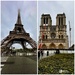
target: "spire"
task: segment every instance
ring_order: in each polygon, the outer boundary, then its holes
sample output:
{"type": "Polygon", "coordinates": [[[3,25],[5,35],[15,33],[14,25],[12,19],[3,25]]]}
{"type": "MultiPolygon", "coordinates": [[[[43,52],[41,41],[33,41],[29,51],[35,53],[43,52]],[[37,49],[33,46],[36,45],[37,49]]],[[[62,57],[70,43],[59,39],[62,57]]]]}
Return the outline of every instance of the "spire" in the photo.
{"type": "Polygon", "coordinates": [[[16,24],[22,24],[20,14],[20,9],[18,9],[18,13],[17,22],[16,24]]]}

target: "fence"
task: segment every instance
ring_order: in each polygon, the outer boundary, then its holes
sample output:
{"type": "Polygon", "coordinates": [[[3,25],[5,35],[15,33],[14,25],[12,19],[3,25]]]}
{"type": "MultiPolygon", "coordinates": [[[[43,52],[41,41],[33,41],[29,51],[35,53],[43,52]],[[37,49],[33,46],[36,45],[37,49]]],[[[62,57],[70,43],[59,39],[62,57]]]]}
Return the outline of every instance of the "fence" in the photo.
{"type": "Polygon", "coordinates": [[[69,53],[70,55],[71,53],[75,53],[75,51],[74,50],[69,50],[69,49],[60,49],[60,50],[59,49],[54,49],[52,50],[51,49],[49,50],[49,49],[41,49],[41,50],[38,50],[38,59],[41,59],[46,57],[51,56],[57,53],[59,54],[59,53],[69,53]],[[59,50],[59,51],[58,50],[59,50]]]}

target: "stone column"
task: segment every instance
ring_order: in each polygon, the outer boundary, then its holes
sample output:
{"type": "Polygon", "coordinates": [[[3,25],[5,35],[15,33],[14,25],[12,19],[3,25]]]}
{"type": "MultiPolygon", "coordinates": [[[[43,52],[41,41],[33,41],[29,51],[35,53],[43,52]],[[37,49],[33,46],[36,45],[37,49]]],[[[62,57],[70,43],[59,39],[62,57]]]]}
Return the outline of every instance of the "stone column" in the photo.
{"type": "Polygon", "coordinates": [[[63,25],[66,25],[66,17],[63,17],[63,25]]]}
{"type": "Polygon", "coordinates": [[[50,25],[50,18],[48,18],[48,25],[50,25]]]}

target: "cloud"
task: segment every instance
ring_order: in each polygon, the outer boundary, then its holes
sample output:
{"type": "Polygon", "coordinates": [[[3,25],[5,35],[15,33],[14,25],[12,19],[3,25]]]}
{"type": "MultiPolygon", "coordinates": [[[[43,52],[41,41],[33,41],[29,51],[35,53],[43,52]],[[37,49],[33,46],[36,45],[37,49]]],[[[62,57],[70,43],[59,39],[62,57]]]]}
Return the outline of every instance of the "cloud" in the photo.
{"type": "Polygon", "coordinates": [[[37,23],[37,5],[36,1],[2,1],[1,4],[1,40],[5,38],[9,33],[9,31],[12,31],[14,27],[17,20],[18,10],[19,8],[20,10],[22,23],[24,27],[24,28],[26,31],[26,33],[29,29],[30,36],[35,40],[37,39],[36,29],[37,25],[36,21],[37,23]]]}
{"type": "MultiPolygon", "coordinates": [[[[74,5],[73,1],[38,1],[38,35],[37,32],[37,2],[35,1],[2,1],[1,4],[1,39],[2,39],[8,35],[10,30],[14,30],[13,29],[17,20],[18,9],[22,10],[21,11],[21,16],[23,26],[24,24],[24,29],[28,32],[30,33],[31,37],[35,40],[37,40],[37,34],[39,37],[39,27],[41,20],[41,16],[43,13],[47,13],[51,15],[52,19],[52,24],[55,25],[56,23],[56,15],[60,13],[64,13],[63,12],[66,14],[67,30],[69,33],[69,26],[68,21],[72,22],[71,23],[72,31],[72,45],[74,42],[74,33],[73,35],[74,29],[74,5]]],[[[68,33],[67,33],[68,35],[70,34],[68,33]]]]}
{"type": "Polygon", "coordinates": [[[1,25],[2,29],[1,27],[2,32],[5,32],[3,31],[5,27],[7,30],[8,31],[11,27],[13,30],[13,27],[17,20],[17,15],[19,7],[21,11],[21,18],[23,22],[24,28],[29,28],[29,25],[32,25],[34,27],[32,28],[30,29],[35,31],[33,28],[36,28],[36,25],[33,25],[36,24],[37,20],[37,15],[36,11],[37,13],[36,9],[37,11],[36,6],[37,6],[35,1],[3,1],[1,4],[2,8],[1,6],[1,16],[2,14],[1,19],[2,23],[1,21],[1,25]],[[23,11],[24,11],[24,12],[23,13],[23,11]],[[33,22],[34,22],[35,23],[33,23],[33,22]]]}
{"type": "Polygon", "coordinates": [[[73,35],[74,29],[74,1],[39,1],[38,4],[38,35],[39,33],[39,27],[41,20],[41,16],[43,13],[47,13],[51,15],[52,20],[52,24],[55,25],[56,23],[56,18],[57,14],[63,13],[63,11],[66,15],[66,19],[67,29],[67,33],[69,36],[69,26],[68,21],[72,22],[71,23],[72,32],[70,33],[72,33],[71,38],[72,36],[71,40],[72,38],[72,45],[74,42],[74,33],[73,35]]]}

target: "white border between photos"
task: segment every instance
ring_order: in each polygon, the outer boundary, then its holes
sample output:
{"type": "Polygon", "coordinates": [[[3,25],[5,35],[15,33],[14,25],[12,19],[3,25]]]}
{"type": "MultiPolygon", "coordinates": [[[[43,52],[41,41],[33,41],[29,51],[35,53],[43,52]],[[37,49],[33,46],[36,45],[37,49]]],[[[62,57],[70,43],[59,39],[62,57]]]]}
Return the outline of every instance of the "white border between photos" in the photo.
{"type": "MultiPolygon", "coordinates": [[[[38,75],[38,1],[74,1],[74,8],[75,8],[75,0],[0,0],[0,40],[1,40],[1,1],[37,1],[37,75],[38,75]]],[[[35,74],[13,74],[13,75],[35,75],[35,74]]],[[[74,34],[74,38],[75,38],[75,21],[74,21],[74,33],[73,34],[74,34]]],[[[0,61],[1,61],[1,46],[0,46],[0,61]]],[[[58,75],[58,74],[46,74],[46,75],[58,75]]],[[[75,64],[74,64],[74,74],[75,74],[75,64]]],[[[75,54],[74,54],[74,63],[75,63],[75,54]]],[[[74,14],[74,20],[75,20],[75,14],[74,14]]],[[[39,74],[39,75],[45,75],[45,74],[39,74]]],[[[74,44],[75,44],[75,39],[74,39],[74,44]]],[[[69,74],[64,74],[64,75],[69,75],[69,74]]],[[[74,13],[75,13],[75,9],[74,9],[74,13]]],[[[5,75],[8,75],[8,74],[5,74],[5,75]]],[[[4,75],[3,73],[2,75],[4,75]]],[[[9,75],[11,75],[10,73],[9,75]]],[[[70,75],[72,75],[71,73],[70,75]]],[[[0,41],[1,44],[1,41],[0,41]]],[[[0,62],[1,65],[1,62],[0,62]]],[[[1,71],[0,74],[1,74],[1,71]]],[[[0,66],[0,67],[2,67],[0,66]]],[[[74,53],[75,53],[75,52],[74,53]]],[[[63,75],[63,74],[62,74],[63,75]]]]}

